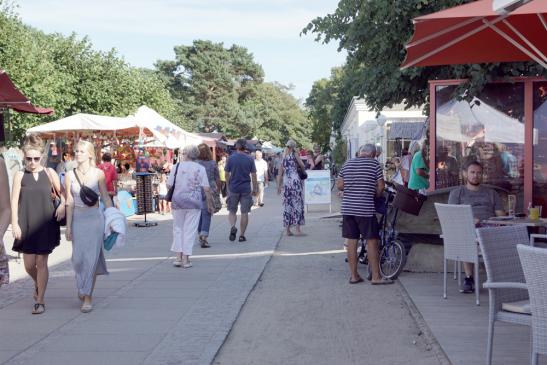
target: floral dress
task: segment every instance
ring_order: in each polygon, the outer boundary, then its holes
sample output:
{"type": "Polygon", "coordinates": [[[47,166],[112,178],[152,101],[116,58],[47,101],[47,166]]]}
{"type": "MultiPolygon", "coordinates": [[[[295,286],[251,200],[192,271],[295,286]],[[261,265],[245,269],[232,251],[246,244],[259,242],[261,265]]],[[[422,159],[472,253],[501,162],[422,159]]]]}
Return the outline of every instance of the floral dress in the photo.
{"type": "Polygon", "coordinates": [[[283,183],[283,223],[284,227],[288,227],[296,225],[305,225],[304,212],[303,187],[302,181],[299,177],[297,170],[298,163],[293,153],[289,155],[284,157],[283,162],[282,160],[284,170],[283,183]]]}

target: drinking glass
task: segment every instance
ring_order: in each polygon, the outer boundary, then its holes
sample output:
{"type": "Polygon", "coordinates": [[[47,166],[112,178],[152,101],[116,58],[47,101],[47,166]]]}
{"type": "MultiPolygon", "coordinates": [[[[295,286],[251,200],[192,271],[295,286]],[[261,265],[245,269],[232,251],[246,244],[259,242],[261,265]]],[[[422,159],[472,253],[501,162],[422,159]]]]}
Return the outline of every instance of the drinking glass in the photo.
{"type": "Polygon", "coordinates": [[[529,219],[533,221],[538,220],[539,220],[540,215],[540,211],[539,206],[534,206],[529,209],[529,219]]]}

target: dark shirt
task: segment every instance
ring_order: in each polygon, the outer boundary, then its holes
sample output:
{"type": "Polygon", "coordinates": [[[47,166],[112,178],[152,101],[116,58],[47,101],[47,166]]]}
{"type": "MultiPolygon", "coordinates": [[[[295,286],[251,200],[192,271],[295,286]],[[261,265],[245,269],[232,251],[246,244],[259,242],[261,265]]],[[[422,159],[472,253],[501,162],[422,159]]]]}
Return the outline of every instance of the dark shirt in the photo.
{"type": "Polygon", "coordinates": [[[236,152],[229,156],[224,170],[230,174],[228,188],[230,192],[235,193],[243,194],[251,192],[251,173],[256,173],[256,169],[254,161],[251,157],[243,153],[236,152]]]}

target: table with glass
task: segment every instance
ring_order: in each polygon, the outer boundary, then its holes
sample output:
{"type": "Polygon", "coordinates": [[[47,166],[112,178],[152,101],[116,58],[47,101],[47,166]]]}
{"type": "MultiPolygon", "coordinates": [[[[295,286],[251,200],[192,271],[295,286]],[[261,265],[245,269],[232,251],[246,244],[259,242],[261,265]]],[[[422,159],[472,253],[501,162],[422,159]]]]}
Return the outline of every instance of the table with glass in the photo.
{"type": "Polygon", "coordinates": [[[511,216],[499,216],[497,217],[492,217],[488,219],[480,222],[480,223],[491,225],[524,225],[528,227],[539,227],[547,230],[547,219],[542,218],[536,219],[531,219],[527,217],[522,217],[522,218],[511,216]]]}

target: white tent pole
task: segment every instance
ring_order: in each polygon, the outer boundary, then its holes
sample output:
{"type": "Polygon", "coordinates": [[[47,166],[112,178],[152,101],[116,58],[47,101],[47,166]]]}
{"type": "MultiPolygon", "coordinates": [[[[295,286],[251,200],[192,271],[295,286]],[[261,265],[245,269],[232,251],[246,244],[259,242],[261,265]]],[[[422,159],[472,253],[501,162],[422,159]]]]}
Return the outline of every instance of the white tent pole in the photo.
{"type": "Polygon", "coordinates": [[[543,61],[531,52],[516,41],[493,24],[484,19],[483,22],[486,24],[493,30],[505,39],[512,44],[518,49],[531,58],[543,67],[547,69],[547,63],[543,61]]]}
{"type": "MultiPolygon", "coordinates": [[[[405,69],[411,67],[425,59],[426,59],[440,52],[481,31],[489,27],[486,23],[448,42],[440,47],[429,52],[419,57],[405,66],[401,67],[401,69],[405,69]]],[[[490,23],[494,24],[506,18],[508,15],[504,15],[497,18],[490,23]]]]}
{"type": "Polygon", "coordinates": [[[511,24],[506,20],[503,20],[503,23],[516,34],[518,35],[520,39],[524,41],[530,48],[535,51],[537,55],[538,55],[542,58],[544,62],[547,62],[547,57],[531,42],[511,24]]]}

